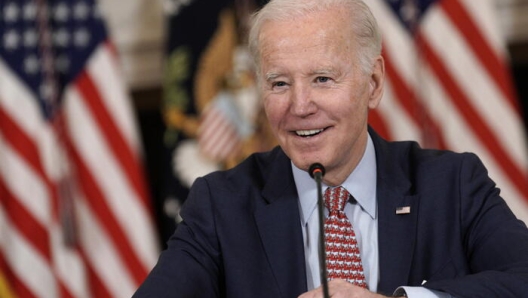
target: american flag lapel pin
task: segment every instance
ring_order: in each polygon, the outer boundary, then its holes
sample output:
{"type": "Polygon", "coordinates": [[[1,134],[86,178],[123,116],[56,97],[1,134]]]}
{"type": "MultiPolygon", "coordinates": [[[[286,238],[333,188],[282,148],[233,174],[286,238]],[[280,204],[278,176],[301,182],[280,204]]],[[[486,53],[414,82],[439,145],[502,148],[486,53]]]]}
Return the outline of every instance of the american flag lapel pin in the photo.
{"type": "Polygon", "coordinates": [[[396,214],[398,215],[405,214],[409,214],[411,211],[411,207],[409,206],[405,206],[401,207],[397,207],[396,210],[396,214]]]}

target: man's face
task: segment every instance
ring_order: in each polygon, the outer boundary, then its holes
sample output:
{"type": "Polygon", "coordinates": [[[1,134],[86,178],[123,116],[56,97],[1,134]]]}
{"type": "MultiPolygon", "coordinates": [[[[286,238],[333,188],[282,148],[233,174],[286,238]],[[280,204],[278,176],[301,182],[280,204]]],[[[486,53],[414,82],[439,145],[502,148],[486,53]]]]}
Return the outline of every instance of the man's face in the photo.
{"type": "Polygon", "coordinates": [[[319,162],[326,167],[325,183],[330,184],[340,184],[353,170],[363,155],[367,139],[367,118],[368,110],[377,106],[382,93],[383,69],[383,62],[380,57],[376,62],[374,69],[378,69],[377,74],[364,74],[355,53],[356,47],[355,38],[348,28],[350,24],[347,20],[348,16],[338,10],[312,14],[308,17],[298,18],[282,22],[268,22],[263,25],[260,36],[261,53],[260,60],[261,91],[263,96],[265,110],[273,131],[283,149],[297,167],[307,170],[312,163],[319,162]]]}

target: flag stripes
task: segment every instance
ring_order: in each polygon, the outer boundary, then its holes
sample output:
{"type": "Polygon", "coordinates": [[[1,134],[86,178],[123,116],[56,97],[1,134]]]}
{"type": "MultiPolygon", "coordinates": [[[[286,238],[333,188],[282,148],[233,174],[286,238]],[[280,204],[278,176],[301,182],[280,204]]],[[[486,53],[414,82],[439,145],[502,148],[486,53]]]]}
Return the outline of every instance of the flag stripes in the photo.
{"type": "Polygon", "coordinates": [[[15,226],[19,233],[23,235],[28,241],[32,242],[36,250],[50,263],[52,259],[50,248],[49,238],[50,238],[46,228],[42,226],[39,222],[32,217],[31,213],[18,202],[13,194],[9,192],[6,186],[0,181],[0,191],[5,199],[2,203],[2,206],[6,212],[6,218],[15,226]]]}
{"type": "Polygon", "coordinates": [[[380,107],[371,115],[370,122],[376,129],[380,124],[387,137],[394,139],[417,139],[423,146],[475,152],[480,156],[490,172],[490,176],[498,183],[504,197],[517,216],[528,223],[528,156],[526,150],[526,137],[519,107],[506,64],[504,45],[500,43],[499,31],[491,26],[497,24],[493,16],[493,3],[485,0],[477,5],[469,0],[439,0],[432,3],[420,18],[415,34],[411,34],[398,17],[398,12],[382,0],[367,0],[382,27],[387,79],[386,92],[380,107]]]}
{"type": "Polygon", "coordinates": [[[221,161],[233,156],[235,152],[241,148],[241,138],[234,123],[229,118],[226,114],[213,103],[202,112],[200,127],[198,131],[198,144],[199,142],[201,152],[207,157],[215,161],[221,161]]]}
{"type": "Polygon", "coordinates": [[[140,176],[141,171],[139,171],[137,160],[130,148],[120,134],[109,113],[103,105],[103,99],[96,88],[94,83],[86,72],[82,72],[79,77],[78,82],[78,91],[82,94],[82,98],[86,100],[86,104],[96,119],[100,127],[105,128],[102,131],[105,141],[109,146],[113,156],[119,164],[136,193],[139,197],[145,208],[148,204],[145,188],[143,184],[143,177],[140,176]],[[129,163],[130,159],[136,161],[136,163],[129,163]]]}
{"type": "MultiPolygon", "coordinates": [[[[7,267],[4,260],[3,259],[1,253],[0,255],[0,297],[7,298],[14,298],[13,292],[11,288],[12,288],[9,281],[8,282],[7,277],[6,270],[7,272],[7,267]]],[[[0,195],[2,194],[0,191],[0,195]]]]}
{"type": "Polygon", "coordinates": [[[514,95],[511,77],[506,70],[504,63],[501,58],[497,55],[486,41],[481,31],[477,26],[464,6],[458,0],[445,0],[440,2],[441,6],[451,22],[455,25],[466,41],[474,56],[478,58],[481,64],[486,70],[488,75],[492,77],[492,83],[496,84],[503,95],[515,110],[519,111],[519,104],[514,95]]]}
{"type": "MultiPolygon", "coordinates": [[[[443,134],[441,130],[431,117],[427,109],[418,98],[416,94],[402,79],[397,73],[397,71],[392,63],[392,59],[388,58],[386,61],[386,69],[387,75],[395,94],[408,117],[413,121],[414,125],[421,128],[422,132],[418,137],[418,139],[422,139],[426,145],[444,149],[447,147],[444,140],[443,134]]],[[[388,57],[388,52],[383,54],[388,57]]]]}
{"type": "MultiPolygon", "coordinates": [[[[22,283],[18,277],[14,274],[11,268],[5,261],[0,254],[0,263],[2,270],[4,274],[6,284],[5,287],[4,292],[8,292],[6,293],[0,292],[3,296],[5,293],[7,297],[11,296],[12,298],[19,297],[31,298],[35,297],[29,290],[24,283],[22,283]],[[14,293],[18,294],[16,297],[14,293]]],[[[0,209],[0,224],[7,230],[9,227],[4,220],[2,222],[3,217],[3,213],[0,209]]]]}
{"type": "Polygon", "coordinates": [[[448,94],[451,101],[462,114],[467,123],[471,128],[472,131],[496,160],[501,160],[500,165],[507,176],[519,189],[524,194],[528,197],[526,186],[525,176],[512,160],[501,143],[497,141],[495,135],[490,128],[487,121],[482,118],[480,113],[477,112],[461,88],[454,80],[447,69],[433,49],[425,42],[423,42],[423,49],[426,54],[428,62],[448,94]]]}
{"type": "MultiPolygon", "coordinates": [[[[155,263],[158,253],[157,243],[148,194],[142,170],[140,144],[132,109],[118,68],[115,50],[106,39],[96,43],[100,27],[84,36],[87,43],[72,44],[77,54],[88,54],[87,59],[75,56],[69,57],[72,69],[78,66],[79,71],[56,92],[61,102],[43,102],[46,88],[58,82],[57,57],[38,56],[42,80],[48,80],[50,75],[55,82],[46,81],[39,86],[28,80],[35,74],[13,64],[14,57],[23,57],[27,52],[14,56],[19,46],[0,40],[0,294],[4,290],[14,297],[59,298],[130,297],[155,263]],[[54,64],[44,65],[47,61],[54,64]]],[[[71,1],[57,0],[52,2],[39,2],[39,21],[29,21],[12,12],[14,8],[29,10],[34,3],[27,1],[1,3],[0,10],[7,17],[0,27],[0,33],[3,37],[5,28],[21,34],[33,30],[40,32],[45,29],[51,34],[62,28],[49,27],[49,20],[40,19],[58,17],[58,10],[67,11],[78,6],[94,12],[92,0],[71,1]],[[43,7],[55,13],[42,14],[43,7]],[[38,22],[38,28],[31,28],[38,22]]],[[[86,28],[71,27],[69,32],[73,35],[86,28]]],[[[45,50],[51,45],[39,44],[43,52],[58,54],[45,50]]],[[[81,27],[83,21],[69,23],[81,27]]],[[[63,20],[57,19],[54,24],[62,25],[63,20]]]]}
{"type": "Polygon", "coordinates": [[[85,164],[76,151],[72,150],[72,158],[76,165],[78,178],[81,182],[80,187],[84,194],[91,199],[87,201],[93,211],[94,211],[94,215],[105,227],[106,232],[111,235],[108,241],[113,242],[119,252],[115,257],[122,259],[124,264],[133,275],[136,282],[140,283],[145,276],[146,270],[142,266],[134,254],[128,239],[126,239],[125,234],[119,223],[116,220],[112,212],[108,206],[104,196],[97,183],[85,164]]]}

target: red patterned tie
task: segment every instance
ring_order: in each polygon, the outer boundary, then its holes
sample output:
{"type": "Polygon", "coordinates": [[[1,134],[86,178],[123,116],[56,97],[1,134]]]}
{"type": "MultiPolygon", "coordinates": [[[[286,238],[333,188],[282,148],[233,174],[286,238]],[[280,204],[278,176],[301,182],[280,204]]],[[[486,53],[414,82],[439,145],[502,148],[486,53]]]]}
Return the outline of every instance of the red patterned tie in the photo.
{"type": "Polygon", "coordinates": [[[328,280],[337,279],[342,279],[359,286],[366,288],[367,286],[364,274],[359,250],[355,234],[352,225],[343,210],[350,196],[347,190],[342,187],[328,188],[325,192],[324,196],[326,209],[327,207],[330,212],[325,221],[326,260],[328,273],[328,280]]]}

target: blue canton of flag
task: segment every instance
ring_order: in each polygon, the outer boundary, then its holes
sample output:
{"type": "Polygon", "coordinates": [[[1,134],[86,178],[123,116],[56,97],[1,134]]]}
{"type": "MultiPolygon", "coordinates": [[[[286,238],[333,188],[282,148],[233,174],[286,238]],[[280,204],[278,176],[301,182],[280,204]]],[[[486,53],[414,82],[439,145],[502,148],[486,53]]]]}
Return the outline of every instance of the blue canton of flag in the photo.
{"type": "Polygon", "coordinates": [[[419,22],[421,18],[426,12],[429,7],[438,0],[388,0],[387,2],[390,7],[394,10],[395,15],[397,15],[400,20],[405,27],[410,30],[419,22]]]}
{"type": "Polygon", "coordinates": [[[106,33],[100,15],[93,0],[56,0],[44,1],[22,0],[1,0],[0,5],[2,17],[0,23],[0,31],[2,35],[2,41],[0,49],[0,55],[32,91],[39,100],[44,113],[48,118],[53,115],[65,86],[69,84],[83,68],[88,58],[97,46],[106,39],[106,33]]]}

